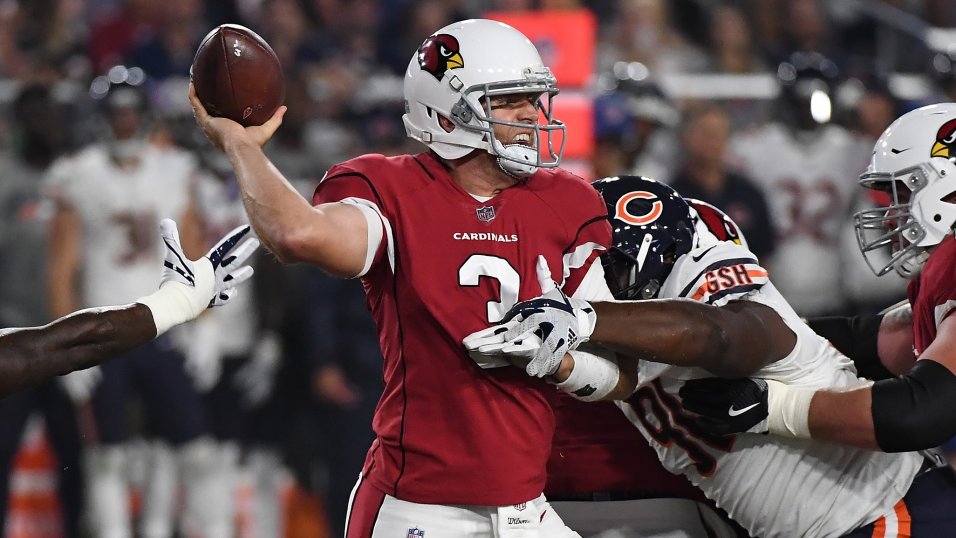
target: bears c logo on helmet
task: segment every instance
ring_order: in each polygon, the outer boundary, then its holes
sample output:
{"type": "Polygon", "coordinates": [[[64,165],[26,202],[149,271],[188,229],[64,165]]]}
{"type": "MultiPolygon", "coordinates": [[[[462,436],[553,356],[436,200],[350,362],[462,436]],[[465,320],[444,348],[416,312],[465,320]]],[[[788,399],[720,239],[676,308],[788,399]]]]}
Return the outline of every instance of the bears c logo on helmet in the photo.
{"type": "Polygon", "coordinates": [[[429,37],[422,44],[418,52],[418,61],[421,68],[434,76],[440,82],[447,70],[465,67],[460,51],[459,43],[456,37],[448,34],[438,34],[429,37]]]}
{"type": "Polygon", "coordinates": [[[660,216],[663,210],[663,203],[659,200],[657,195],[646,191],[633,191],[622,196],[617,202],[615,209],[615,218],[624,222],[635,225],[647,225],[657,220],[660,216]],[[628,205],[632,202],[641,200],[654,200],[649,203],[646,202],[634,204],[644,212],[640,214],[636,214],[629,210],[628,205]]]}
{"type": "Polygon", "coordinates": [[[956,119],[952,119],[943,124],[938,131],[936,135],[936,141],[931,152],[931,157],[936,157],[951,158],[956,157],[956,119]]]}

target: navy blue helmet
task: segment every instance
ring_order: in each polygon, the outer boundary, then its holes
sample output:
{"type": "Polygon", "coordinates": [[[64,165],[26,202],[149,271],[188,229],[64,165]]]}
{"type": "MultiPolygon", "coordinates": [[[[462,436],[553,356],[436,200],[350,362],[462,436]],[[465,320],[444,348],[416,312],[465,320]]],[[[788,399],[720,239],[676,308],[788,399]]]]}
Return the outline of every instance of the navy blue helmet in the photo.
{"type": "Polygon", "coordinates": [[[781,91],[781,103],[780,112],[792,116],[787,119],[802,129],[808,129],[831,122],[834,96],[839,81],[840,72],[836,64],[824,55],[814,52],[795,52],[789,58],[778,65],[777,76],[781,91]]]}
{"type": "Polygon", "coordinates": [[[672,269],[675,260],[693,249],[695,227],[689,204],[669,186],[648,178],[637,176],[607,177],[594,182],[593,186],[600,192],[606,203],[613,234],[611,248],[602,258],[607,282],[615,298],[624,300],[649,299],[657,297],[660,288],[672,269]]]}

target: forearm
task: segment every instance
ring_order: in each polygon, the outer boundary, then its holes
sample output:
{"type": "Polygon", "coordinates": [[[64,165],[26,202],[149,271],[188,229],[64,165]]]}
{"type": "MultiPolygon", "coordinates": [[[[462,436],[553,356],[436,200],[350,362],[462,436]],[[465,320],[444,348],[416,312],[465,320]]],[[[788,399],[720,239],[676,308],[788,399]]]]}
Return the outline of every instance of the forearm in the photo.
{"type": "Polygon", "coordinates": [[[803,409],[799,404],[787,407],[782,414],[784,407],[774,402],[797,402],[811,389],[795,387],[770,396],[771,432],[800,437],[809,436],[816,440],[838,443],[887,452],[900,452],[920,450],[936,447],[956,435],[956,377],[948,368],[932,360],[919,360],[908,374],[895,378],[879,381],[870,386],[843,392],[821,391],[814,393],[808,407],[803,409]],[[799,422],[800,415],[807,416],[808,431],[802,433],[773,427],[774,417],[790,417],[789,422],[799,422]]]}
{"type": "Polygon", "coordinates": [[[311,221],[313,208],[295,189],[266,157],[259,146],[243,138],[225,142],[224,149],[234,168],[241,189],[244,205],[251,224],[261,241],[282,261],[301,261],[295,245],[297,234],[302,233],[302,227],[311,221]]]}
{"type": "Polygon", "coordinates": [[[875,438],[873,418],[871,410],[872,404],[871,390],[867,387],[850,391],[840,392],[820,391],[813,395],[809,411],[809,428],[812,438],[819,441],[850,445],[871,450],[881,450],[875,438]]]}
{"type": "Polygon", "coordinates": [[[85,310],[62,318],[44,327],[11,330],[0,335],[0,397],[63,374],[95,365],[146,342],[156,336],[156,330],[151,312],[146,306],[138,303],[126,306],[85,310]]]}
{"type": "MultiPolygon", "coordinates": [[[[783,357],[772,346],[770,330],[766,330],[760,317],[727,308],[718,308],[688,300],[592,303],[598,316],[591,340],[629,355],[656,362],[689,367],[702,367],[717,375],[732,377],[749,375],[767,363],[783,357]]],[[[753,303],[749,308],[767,308],[753,303]]]]}

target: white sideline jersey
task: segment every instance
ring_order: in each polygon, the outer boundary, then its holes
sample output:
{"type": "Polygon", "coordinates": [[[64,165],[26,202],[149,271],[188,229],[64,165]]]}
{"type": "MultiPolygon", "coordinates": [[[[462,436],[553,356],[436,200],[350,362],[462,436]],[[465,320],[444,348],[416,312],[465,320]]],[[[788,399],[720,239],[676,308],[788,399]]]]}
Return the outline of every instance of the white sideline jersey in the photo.
{"type": "Polygon", "coordinates": [[[80,303],[84,307],[111,305],[127,303],[156,290],[160,281],[164,248],[159,241],[159,221],[166,217],[178,220],[188,206],[190,185],[195,169],[194,161],[190,154],[176,149],[162,149],[146,145],[140,155],[141,161],[136,168],[122,169],[114,163],[103,144],[96,144],[57,161],[50,170],[48,186],[53,196],[69,204],[75,211],[82,226],[80,303]]]}
{"type": "MultiPolygon", "coordinates": [[[[679,390],[685,380],[713,376],[700,368],[682,368],[641,360],[638,390],[627,400],[616,403],[653,446],[664,466],[672,472],[684,475],[753,535],[765,538],[798,536],[839,537],[886,514],[906,492],[924,460],[916,453],[887,454],[814,441],[746,433],[730,437],[715,437],[698,430],[680,403],[679,390]]],[[[733,300],[751,300],[767,305],[777,311],[797,336],[796,346],[788,356],[759,370],[756,376],[798,386],[815,387],[852,387],[865,382],[857,377],[853,363],[805,325],[772,284],[751,251],[735,243],[710,241],[679,258],[661,290],[660,298],[686,298],[718,306],[733,300]]]]}
{"type": "MultiPolygon", "coordinates": [[[[203,223],[203,244],[212,244],[237,226],[249,224],[236,179],[222,180],[210,173],[200,174],[196,190],[196,206],[203,223]]],[[[250,286],[237,292],[225,307],[210,309],[205,315],[207,323],[213,323],[218,328],[211,337],[216,339],[217,349],[225,356],[239,356],[249,353],[256,340],[258,321],[255,308],[253,291],[250,286]]]]}
{"type": "Polygon", "coordinates": [[[858,176],[865,168],[870,155],[870,147],[844,129],[832,125],[821,128],[810,141],[798,142],[791,131],[779,124],[773,123],[735,137],[730,146],[731,160],[759,185],[767,198],[777,237],[777,245],[772,257],[765,261],[773,280],[794,309],[803,316],[830,313],[842,308],[846,299],[841,283],[844,278],[844,256],[859,254],[841,252],[840,231],[852,228],[850,221],[855,202],[862,192],[857,183],[858,176]]]}

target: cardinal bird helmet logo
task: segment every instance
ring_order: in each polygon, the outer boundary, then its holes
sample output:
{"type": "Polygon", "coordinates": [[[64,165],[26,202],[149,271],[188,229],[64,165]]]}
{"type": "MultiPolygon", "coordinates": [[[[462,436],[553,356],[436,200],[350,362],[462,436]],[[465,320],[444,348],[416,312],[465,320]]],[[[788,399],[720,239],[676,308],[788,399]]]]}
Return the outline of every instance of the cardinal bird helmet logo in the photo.
{"type": "Polygon", "coordinates": [[[951,158],[956,157],[956,119],[952,119],[943,124],[937,132],[935,143],[931,151],[931,156],[936,157],[951,158]]]}
{"type": "Polygon", "coordinates": [[[430,37],[423,42],[418,52],[418,61],[421,68],[434,76],[440,82],[447,70],[460,68],[464,67],[464,62],[460,53],[460,47],[457,38],[448,34],[438,34],[430,37]]]}

